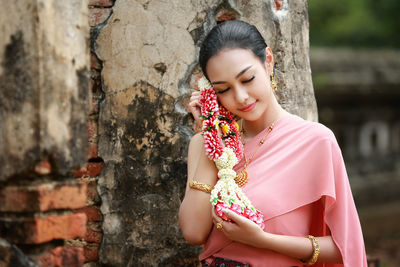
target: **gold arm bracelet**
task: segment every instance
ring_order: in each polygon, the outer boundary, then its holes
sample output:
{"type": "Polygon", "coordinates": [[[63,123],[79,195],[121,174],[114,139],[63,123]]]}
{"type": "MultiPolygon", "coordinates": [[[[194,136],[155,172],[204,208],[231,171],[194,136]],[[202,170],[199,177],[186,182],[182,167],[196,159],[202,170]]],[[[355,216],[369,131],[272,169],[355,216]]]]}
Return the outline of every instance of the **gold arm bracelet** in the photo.
{"type": "Polygon", "coordinates": [[[314,236],[310,235],[307,235],[309,236],[305,236],[312,242],[313,249],[313,253],[310,259],[306,262],[302,260],[301,261],[307,266],[308,266],[312,265],[316,263],[320,252],[320,248],[317,240],[314,236]]]}
{"type": "Polygon", "coordinates": [[[207,193],[211,193],[213,186],[212,186],[208,184],[203,183],[196,181],[190,181],[189,183],[189,187],[194,189],[202,191],[207,193]]]}

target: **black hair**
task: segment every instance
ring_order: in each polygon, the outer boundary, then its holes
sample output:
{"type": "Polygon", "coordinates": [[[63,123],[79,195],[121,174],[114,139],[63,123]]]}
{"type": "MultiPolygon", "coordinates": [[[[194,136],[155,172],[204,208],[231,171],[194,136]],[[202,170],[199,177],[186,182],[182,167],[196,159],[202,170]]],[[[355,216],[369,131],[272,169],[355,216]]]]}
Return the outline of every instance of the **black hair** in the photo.
{"type": "Polygon", "coordinates": [[[206,71],[206,64],[210,58],[225,49],[239,48],[251,50],[254,54],[256,56],[264,63],[266,59],[265,49],[267,45],[264,39],[255,26],[239,20],[232,20],[223,22],[215,26],[208,34],[202,44],[200,49],[199,62],[204,75],[208,79],[206,71]]]}

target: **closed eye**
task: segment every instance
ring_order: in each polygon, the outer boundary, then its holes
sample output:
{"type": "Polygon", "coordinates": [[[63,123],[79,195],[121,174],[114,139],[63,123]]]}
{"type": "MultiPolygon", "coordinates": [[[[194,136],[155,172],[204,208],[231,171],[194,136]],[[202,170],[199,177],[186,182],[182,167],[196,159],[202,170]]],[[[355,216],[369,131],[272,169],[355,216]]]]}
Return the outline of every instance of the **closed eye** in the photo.
{"type": "Polygon", "coordinates": [[[253,76],[249,79],[241,82],[243,83],[243,84],[251,82],[253,79],[254,81],[255,76],[253,76]]]}
{"type": "MultiPolygon", "coordinates": [[[[254,80],[255,76],[253,76],[249,79],[241,82],[244,84],[248,83],[254,80]]],[[[221,94],[224,93],[230,89],[230,87],[227,88],[223,90],[216,91],[217,94],[221,94]]]]}
{"type": "Polygon", "coordinates": [[[229,90],[231,88],[229,87],[223,90],[220,90],[216,91],[217,94],[221,94],[229,90]]]}

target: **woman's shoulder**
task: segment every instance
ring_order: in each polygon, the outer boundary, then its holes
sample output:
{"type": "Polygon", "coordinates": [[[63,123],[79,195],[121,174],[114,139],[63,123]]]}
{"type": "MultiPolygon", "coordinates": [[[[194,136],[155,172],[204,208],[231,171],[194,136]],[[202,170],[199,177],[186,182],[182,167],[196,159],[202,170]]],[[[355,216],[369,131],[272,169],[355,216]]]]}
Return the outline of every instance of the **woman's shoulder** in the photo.
{"type": "Polygon", "coordinates": [[[202,133],[196,133],[196,134],[192,136],[191,141],[190,139],[189,147],[188,151],[189,155],[192,154],[205,153],[204,143],[204,139],[202,133]]]}
{"type": "Polygon", "coordinates": [[[202,144],[203,144],[204,140],[203,136],[201,132],[194,134],[190,140],[189,146],[198,146],[202,144]]]}
{"type": "Polygon", "coordinates": [[[322,140],[328,140],[336,142],[335,136],[332,130],[326,126],[318,122],[310,121],[304,119],[296,115],[290,114],[289,122],[288,124],[288,128],[291,128],[297,137],[300,137],[308,139],[317,141],[322,140]]]}
{"type": "Polygon", "coordinates": [[[282,143],[280,144],[285,145],[289,152],[292,149],[301,150],[308,153],[313,153],[316,151],[335,151],[334,153],[341,152],[339,145],[335,136],[332,130],[326,126],[318,122],[309,121],[295,115],[291,115],[292,117],[287,119],[286,123],[283,125],[282,123],[282,133],[279,139],[277,139],[277,143],[282,143]]]}

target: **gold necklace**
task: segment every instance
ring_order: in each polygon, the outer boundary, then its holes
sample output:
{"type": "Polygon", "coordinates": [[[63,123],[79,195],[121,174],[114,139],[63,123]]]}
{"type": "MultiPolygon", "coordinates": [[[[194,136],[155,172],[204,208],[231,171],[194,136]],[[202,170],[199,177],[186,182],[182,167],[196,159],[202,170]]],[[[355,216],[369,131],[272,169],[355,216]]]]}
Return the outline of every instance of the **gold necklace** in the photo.
{"type": "MultiPolygon", "coordinates": [[[[248,181],[249,179],[247,170],[246,170],[251,161],[258,150],[263,144],[265,141],[265,139],[272,130],[273,130],[275,121],[268,127],[267,133],[264,136],[259,142],[258,146],[257,147],[249,159],[247,161],[244,151],[243,152],[245,163],[242,170],[240,170],[237,174],[235,178],[235,182],[237,183],[239,187],[243,187],[248,181]]],[[[242,128],[242,133],[244,133],[243,126],[242,128]]]]}

